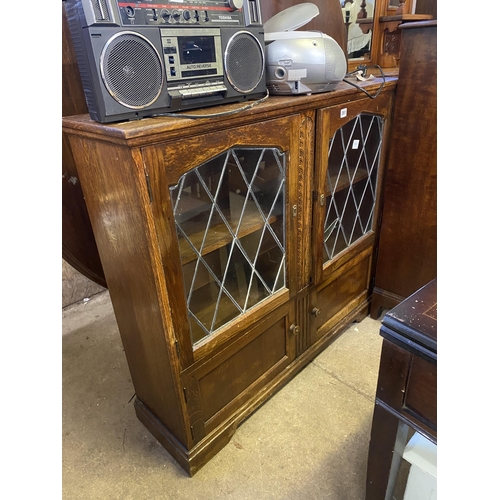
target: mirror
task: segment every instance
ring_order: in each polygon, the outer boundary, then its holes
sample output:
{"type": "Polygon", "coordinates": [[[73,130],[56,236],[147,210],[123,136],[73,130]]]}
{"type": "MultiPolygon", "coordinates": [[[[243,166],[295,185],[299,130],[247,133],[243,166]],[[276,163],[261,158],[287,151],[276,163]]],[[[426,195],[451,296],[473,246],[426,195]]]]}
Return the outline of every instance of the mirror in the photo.
{"type": "Polygon", "coordinates": [[[374,58],[371,56],[373,33],[373,20],[375,12],[375,0],[340,0],[346,33],[347,47],[347,57],[350,62],[356,62],[369,61],[374,58]]]}

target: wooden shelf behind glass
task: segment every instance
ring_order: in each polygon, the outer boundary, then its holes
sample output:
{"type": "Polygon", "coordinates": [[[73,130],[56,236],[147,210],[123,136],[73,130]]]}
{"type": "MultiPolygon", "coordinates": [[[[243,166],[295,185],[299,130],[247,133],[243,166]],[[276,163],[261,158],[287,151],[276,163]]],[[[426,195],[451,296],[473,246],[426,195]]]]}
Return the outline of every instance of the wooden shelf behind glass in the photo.
{"type": "MultiPolygon", "coordinates": [[[[339,192],[347,188],[352,184],[353,185],[359,182],[368,177],[368,173],[366,168],[358,168],[354,176],[354,178],[351,183],[348,173],[345,169],[340,175],[339,179],[335,188],[335,192],[339,192]]],[[[326,191],[326,196],[332,195],[331,194],[329,187],[327,182],[326,191]]],[[[329,176],[332,177],[330,171],[329,169],[329,176]]]]}
{"type": "MultiPolygon", "coordinates": [[[[210,227],[202,250],[203,255],[210,253],[223,247],[230,243],[233,239],[225,224],[221,222],[210,227]]],[[[245,210],[245,215],[238,231],[237,237],[241,239],[246,236],[263,228],[264,222],[258,209],[253,201],[248,200],[245,210]]],[[[183,229],[195,247],[199,249],[205,236],[206,228],[206,219],[198,222],[194,221],[187,221],[182,224],[183,229]]],[[[182,264],[184,265],[196,260],[197,256],[190,245],[184,238],[180,238],[179,243],[182,264]]],[[[239,220],[231,219],[231,208],[219,207],[235,233],[238,227],[239,220]]],[[[235,204],[239,204],[243,207],[244,197],[231,192],[231,205],[234,210],[235,204]]],[[[272,224],[278,220],[278,216],[273,215],[269,219],[269,224],[272,224]]],[[[236,212],[241,213],[240,208],[236,212]]],[[[193,201],[199,203],[198,199],[193,201]]]]}

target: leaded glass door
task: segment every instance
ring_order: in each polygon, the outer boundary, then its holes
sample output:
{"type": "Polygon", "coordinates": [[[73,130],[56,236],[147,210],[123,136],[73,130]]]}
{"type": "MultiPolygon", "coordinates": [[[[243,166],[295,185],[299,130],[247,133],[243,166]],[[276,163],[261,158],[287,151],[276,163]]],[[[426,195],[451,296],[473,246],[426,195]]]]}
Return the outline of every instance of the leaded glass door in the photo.
{"type": "Polygon", "coordinates": [[[388,118],[392,103],[390,95],[383,94],[374,99],[363,99],[342,105],[333,106],[318,111],[318,125],[315,173],[314,182],[315,186],[313,216],[313,236],[314,240],[313,275],[314,283],[321,286],[327,286],[325,280],[331,279],[338,269],[369,247],[373,253],[376,243],[376,238],[382,177],[388,130],[388,118]]]}
{"type": "Polygon", "coordinates": [[[286,156],[279,148],[267,147],[232,147],[183,174],[175,185],[169,187],[181,260],[184,287],[192,345],[211,336],[219,329],[284,288],[286,284],[286,219],[285,214],[286,156]]]}
{"type": "Polygon", "coordinates": [[[340,127],[328,141],[328,163],[324,202],[326,209],[323,228],[323,263],[327,263],[371,231],[373,227],[378,175],[382,147],[383,127],[383,118],[372,114],[361,113],[340,127]]]}
{"type": "Polygon", "coordinates": [[[311,333],[311,342],[316,342],[348,317],[353,320],[369,307],[371,281],[377,238],[381,186],[388,129],[388,119],[392,102],[391,96],[382,94],[374,100],[362,99],[342,105],[334,106],[318,111],[318,126],[317,139],[313,220],[314,255],[313,260],[313,280],[314,286],[310,295],[309,312],[309,322],[311,333]]]}

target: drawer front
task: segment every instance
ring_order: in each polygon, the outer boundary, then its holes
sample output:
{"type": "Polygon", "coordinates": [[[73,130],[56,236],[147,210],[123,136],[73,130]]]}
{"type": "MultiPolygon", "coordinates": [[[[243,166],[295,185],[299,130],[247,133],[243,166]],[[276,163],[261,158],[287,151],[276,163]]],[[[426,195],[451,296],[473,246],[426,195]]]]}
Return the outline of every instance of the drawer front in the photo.
{"type": "Polygon", "coordinates": [[[407,412],[422,421],[432,429],[437,431],[437,366],[421,357],[413,356],[409,374],[404,403],[403,412],[407,412]]]}

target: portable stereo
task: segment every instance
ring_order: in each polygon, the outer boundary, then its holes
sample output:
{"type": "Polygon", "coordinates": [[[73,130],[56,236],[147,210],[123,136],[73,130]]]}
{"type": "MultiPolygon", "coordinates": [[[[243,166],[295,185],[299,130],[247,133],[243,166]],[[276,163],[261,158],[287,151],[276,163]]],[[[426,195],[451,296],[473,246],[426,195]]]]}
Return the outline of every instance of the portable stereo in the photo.
{"type": "Polygon", "coordinates": [[[140,118],[225,103],[231,103],[261,98],[266,95],[264,36],[260,0],[152,0],[157,2],[135,0],[66,0],[66,11],[90,118],[98,122],[106,123],[140,118]]]}
{"type": "Polygon", "coordinates": [[[264,23],[265,38],[266,80],[270,94],[276,95],[309,94],[335,90],[346,75],[347,67],[346,56],[337,42],[331,37],[319,31],[294,31],[306,24],[320,13],[318,7],[310,1],[286,8],[264,23]]]}

